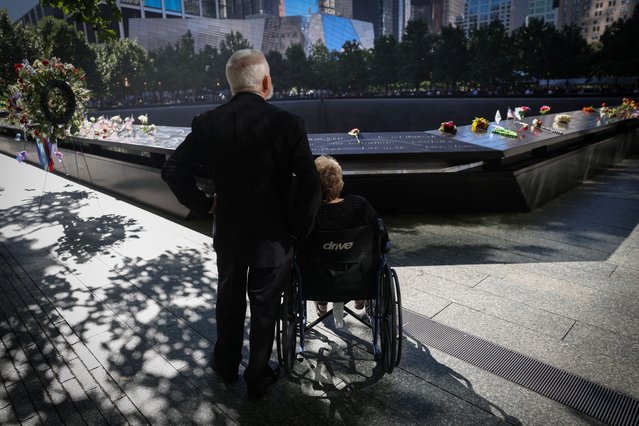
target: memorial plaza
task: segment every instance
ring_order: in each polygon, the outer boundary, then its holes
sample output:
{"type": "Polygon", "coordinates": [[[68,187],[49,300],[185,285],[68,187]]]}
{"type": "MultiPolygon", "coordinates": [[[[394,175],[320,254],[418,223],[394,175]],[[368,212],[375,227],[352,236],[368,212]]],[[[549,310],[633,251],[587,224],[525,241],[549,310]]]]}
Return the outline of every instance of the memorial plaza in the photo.
{"type": "Polygon", "coordinates": [[[358,424],[486,425],[491,424],[555,425],[638,424],[639,362],[639,159],[636,149],[629,157],[529,213],[384,214],[393,247],[389,259],[401,282],[404,332],[401,363],[387,375],[373,357],[370,330],[347,316],[345,328],[335,328],[331,317],[307,336],[306,356],[258,402],[247,401],[244,381],[226,386],[207,365],[215,338],[216,260],[210,235],[210,223],[182,222],[11,158],[0,155],[0,424],[358,424]],[[458,343],[443,342],[433,331],[458,336],[458,343]]]}

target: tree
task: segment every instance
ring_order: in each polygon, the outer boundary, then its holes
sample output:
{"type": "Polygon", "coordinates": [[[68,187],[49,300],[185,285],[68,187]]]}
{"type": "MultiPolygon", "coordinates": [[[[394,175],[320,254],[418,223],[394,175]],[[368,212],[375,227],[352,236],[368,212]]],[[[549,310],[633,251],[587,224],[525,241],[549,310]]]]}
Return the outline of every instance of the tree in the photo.
{"type": "Polygon", "coordinates": [[[136,43],[129,39],[111,41],[102,45],[97,49],[98,55],[98,67],[100,75],[102,75],[104,84],[104,89],[101,93],[123,98],[133,95],[138,95],[143,92],[151,89],[147,83],[151,68],[148,55],[144,49],[136,43]]]}
{"type": "Polygon", "coordinates": [[[309,58],[311,74],[310,75],[310,84],[314,89],[318,89],[324,91],[329,90],[333,90],[336,88],[335,81],[337,77],[337,61],[336,54],[328,50],[328,49],[322,41],[319,40],[312,45],[309,58]]]}
{"type": "Polygon", "coordinates": [[[226,61],[236,50],[247,49],[252,48],[250,41],[243,36],[239,31],[234,33],[233,29],[229,34],[226,34],[224,39],[220,43],[220,52],[222,56],[226,58],[226,61]]]}
{"type": "Polygon", "coordinates": [[[408,83],[413,85],[417,91],[422,82],[431,79],[433,57],[432,53],[433,45],[433,38],[429,32],[427,23],[423,20],[411,20],[407,24],[401,45],[401,49],[404,55],[403,66],[400,71],[402,78],[408,83]]]}
{"type": "Polygon", "coordinates": [[[466,38],[462,29],[448,26],[443,28],[440,35],[434,45],[433,52],[434,56],[433,77],[434,80],[445,82],[448,90],[456,91],[457,83],[468,78],[469,56],[466,44],[466,38]]]}
{"type": "Polygon", "coordinates": [[[373,84],[384,88],[386,94],[390,94],[390,86],[399,81],[399,73],[401,68],[402,56],[397,41],[392,35],[378,37],[375,41],[372,56],[371,66],[374,71],[371,78],[373,84]]]}
{"type": "Polygon", "coordinates": [[[562,52],[570,52],[570,60],[565,60],[559,55],[555,58],[556,62],[556,68],[554,73],[554,77],[560,78],[583,77],[592,75],[594,69],[593,64],[593,52],[592,48],[582,36],[580,28],[574,25],[566,26],[557,34],[558,38],[558,44],[557,49],[562,52]]]}
{"type": "Polygon", "coordinates": [[[100,78],[97,71],[96,60],[96,53],[88,44],[83,34],[72,25],[63,20],[48,15],[37,23],[37,30],[40,36],[44,56],[49,57],[56,57],[77,67],[83,69],[86,74],[87,86],[93,90],[98,89],[100,78]]]}
{"type": "Polygon", "coordinates": [[[116,38],[116,33],[113,29],[109,28],[111,24],[122,20],[122,14],[117,4],[117,0],[40,0],[40,4],[54,7],[63,11],[65,15],[73,14],[73,18],[78,21],[90,24],[98,33],[101,38],[105,40],[116,38]],[[106,11],[101,9],[99,5],[102,1],[106,6],[106,11]]]}
{"type": "Polygon", "coordinates": [[[274,91],[288,92],[291,86],[290,80],[287,74],[287,65],[284,56],[279,51],[271,50],[265,55],[270,68],[270,73],[273,81],[274,91]]]}
{"type": "Polygon", "coordinates": [[[493,20],[489,25],[480,27],[472,32],[468,41],[468,47],[470,59],[470,77],[473,81],[484,85],[495,86],[504,81],[509,80],[515,67],[514,58],[512,54],[512,40],[508,35],[504,26],[500,20],[493,20]]]}
{"type": "Polygon", "coordinates": [[[290,80],[291,86],[297,88],[299,92],[309,87],[309,62],[306,56],[304,49],[301,44],[296,43],[288,47],[285,52],[287,75],[290,80]]]}
{"type": "Polygon", "coordinates": [[[42,56],[42,46],[39,34],[33,26],[27,26],[20,24],[12,25],[8,17],[6,10],[0,10],[0,92],[4,92],[9,84],[14,84],[16,80],[16,75],[13,65],[24,60],[32,61],[42,56]]]}
{"type": "Polygon", "coordinates": [[[528,25],[517,29],[513,33],[513,42],[514,48],[517,53],[517,62],[521,70],[526,72],[538,79],[547,79],[554,75],[557,65],[557,60],[566,60],[562,58],[566,53],[557,48],[559,39],[558,32],[552,24],[546,23],[542,20],[534,18],[529,21],[528,25]]]}
{"type": "Polygon", "coordinates": [[[337,67],[338,71],[338,77],[337,81],[339,89],[344,93],[353,94],[360,94],[368,90],[370,83],[370,71],[369,64],[370,53],[362,49],[358,43],[354,41],[346,41],[338,55],[337,67]]]}
{"type": "Polygon", "coordinates": [[[635,6],[633,14],[629,19],[617,21],[607,28],[600,38],[600,49],[598,53],[598,74],[612,76],[639,76],[639,43],[636,42],[639,40],[639,6],[635,6]]]}

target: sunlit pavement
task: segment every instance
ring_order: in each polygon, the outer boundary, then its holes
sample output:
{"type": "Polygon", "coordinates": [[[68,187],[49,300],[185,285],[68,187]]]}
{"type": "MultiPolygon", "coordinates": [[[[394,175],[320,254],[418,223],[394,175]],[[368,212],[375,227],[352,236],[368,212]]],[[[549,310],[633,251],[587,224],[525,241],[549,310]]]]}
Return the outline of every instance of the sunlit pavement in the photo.
{"type": "MultiPolygon", "coordinates": [[[[405,336],[402,362],[392,375],[384,375],[376,365],[371,350],[370,331],[350,320],[344,330],[336,330],[330,321],[309,336],[307,355],[290,376],[285,374],[261,402],[247,402],[244,382],[225,386],[206,365],[215,337],[216,260],[209,237],[99,192],[0,155],[0,393],[0,424],[139,424],[394,424],[598,424],[593,418],[426,345],[412,336],[405,336]]],[[[418,215],[385,217],[394,246],[391,259],[401,281],[404,308],[639,399],[639,157],[634,156],[532,213],[481,215],[418,215]]]]}

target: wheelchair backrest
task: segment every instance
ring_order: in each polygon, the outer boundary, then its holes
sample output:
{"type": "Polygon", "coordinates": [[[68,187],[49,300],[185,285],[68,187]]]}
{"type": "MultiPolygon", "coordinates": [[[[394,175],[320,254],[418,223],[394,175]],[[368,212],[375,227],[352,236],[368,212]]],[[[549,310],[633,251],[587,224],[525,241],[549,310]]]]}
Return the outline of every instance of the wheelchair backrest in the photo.
{"type": "Polygon", "coordinates": [[[330,231],[316,229],[311,233],[298,257],[298,264],[300,268],[302,285],[302,298],[309,300],[334,301],[346,301],[354,299],[371,299],[375,297],[378,269],[380,254],[379,227],[376,222],[366,226],[346,230],[330,231]]]}

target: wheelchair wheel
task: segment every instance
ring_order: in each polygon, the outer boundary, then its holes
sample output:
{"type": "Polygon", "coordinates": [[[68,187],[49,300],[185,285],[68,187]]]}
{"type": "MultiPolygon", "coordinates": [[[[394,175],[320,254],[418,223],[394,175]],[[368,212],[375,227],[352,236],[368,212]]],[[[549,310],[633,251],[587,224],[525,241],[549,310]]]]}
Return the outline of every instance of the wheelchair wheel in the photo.
{"type": "Polygon", "coordinates": [[[381,342],[381,361],[387,373],[391,373],[398,364],[401,356],[401,340],[402,336],[401,317],[401,305],[398,280],[395,271],[386,266],[382,274],[380,305],[379,315],[380,319],[379,333],[381,342]]]}
{"type": "Polygon", "coordinates": [[[294,272],[291,281],[283,296],[283,302],[281,306],[281,314],[277,324],[276,337],[277,351],[279,364],[288,372],[292,370],[296,356],[297,325],[299,312],[299,291],[298,280],[294,272]]]}
{"type": "Polygon", "coordinates": [[[403,331],[402,307],[400,285],[398,277],[396,271],[392,268],[390,268],[392,279],[394,284],[396,299],[396,305],[397,313],[396,317],[397,321],[397,337],[396,351],[395,367],[399,366],[401,359],[402,347],[403,331]]]}

